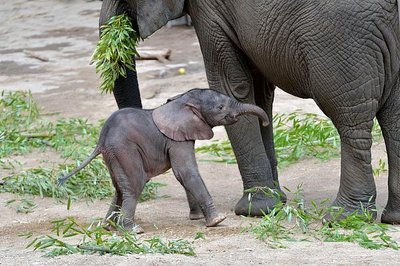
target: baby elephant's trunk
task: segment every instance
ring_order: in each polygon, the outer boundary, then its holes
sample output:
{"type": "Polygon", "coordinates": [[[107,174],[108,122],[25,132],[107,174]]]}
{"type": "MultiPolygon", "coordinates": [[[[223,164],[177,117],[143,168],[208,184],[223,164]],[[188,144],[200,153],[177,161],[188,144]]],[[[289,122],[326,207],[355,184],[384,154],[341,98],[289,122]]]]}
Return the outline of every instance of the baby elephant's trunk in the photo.
{"type": "Polygon", "coordinates": [[[266,127],[267,126],[268,126],[270,122],[268,117],[264,110],[261,108],[255,105],[242,103],[239,103],[238,110],[238,116],[246,114],[250,114],[258,116],[259,118],[262,122],[262,126],[266,127]]]}

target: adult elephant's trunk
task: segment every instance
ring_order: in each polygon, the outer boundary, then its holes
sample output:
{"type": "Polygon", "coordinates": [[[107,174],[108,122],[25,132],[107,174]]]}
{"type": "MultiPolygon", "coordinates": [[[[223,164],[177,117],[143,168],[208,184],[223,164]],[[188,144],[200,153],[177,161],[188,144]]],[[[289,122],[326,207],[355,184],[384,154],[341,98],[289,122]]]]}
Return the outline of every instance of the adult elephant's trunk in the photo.
{"type": "Polygon", "coordinates": [[[268,117],[265,111],[261,108],[257,106],[250,104],[240,103],[236,104],[238,105],[236,110],[238,111],[237,116],[238,116],[246,114],[250,114],[258,116],[259,118],[262,122],[262,126],[266,127],[270,122],[268,117]]]}
{"type": "MultiPolygon", "coordinates": [[[[129,107],[142,108],[141,100],[137,75],[136,71],[127,69],[125,77],[119,76],[115,82],[114,85],[113,93],[119,109],[129,107]]],[[[126,1],[112,0],[103,0],[102,6],[100,11],[99,26],[100,36],[101,32],[102,26],[107,24],[110,19],[115,16],[123,14],[128,14],[132,23],[133,28],[138,32],[138,26],[137,26],[135,9],[130,7],[126,1]]],[[[133,55],[132,59],[135,64],[135,59],[133,55]]]]}

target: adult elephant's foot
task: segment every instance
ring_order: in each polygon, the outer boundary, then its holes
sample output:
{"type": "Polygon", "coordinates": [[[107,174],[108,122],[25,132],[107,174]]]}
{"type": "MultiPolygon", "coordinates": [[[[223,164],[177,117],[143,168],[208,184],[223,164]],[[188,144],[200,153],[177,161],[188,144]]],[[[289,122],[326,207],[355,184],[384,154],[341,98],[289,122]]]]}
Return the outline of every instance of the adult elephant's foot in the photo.
{"type": "Polygon", "coordinates": [[[395,208],[389,205],[387,205],[384,210],[381,217],[381,221],[382,223],[395,224],[400,224],[400,212],[398,208],[395,208]]]}
{"type": "Polygon", "coordinates": [[[364,202],[360,202],[353,204],[346,203],[337,199],[332,203],[328,213],[323,217],[323,223],[330,223],[341,220],[345,219],[351,215],[357,214],[360,219],[364,219],[367,222],[373,222],[377,217],[377,213],[375,203],[370,201],[364,202]]]}
{"type": "Polygon", "coordinates": [[[393,224],[400,224],[400,212],[398,211],[389,211],[385,210],[382,214],[381,221],[382,223],[393,224]]]}
{"type": "Polygon", "coordinates": [[[270,212],[276,206],[281,203],[286,203],[286,196],[281,190],[275,189],[273,193],[266,193],[262,191],[257,191],[259,192],[253,193],[245,192],[242,197],[236,205],[235,208],[235,215],[252,216],[262,216],[270,212]]]}

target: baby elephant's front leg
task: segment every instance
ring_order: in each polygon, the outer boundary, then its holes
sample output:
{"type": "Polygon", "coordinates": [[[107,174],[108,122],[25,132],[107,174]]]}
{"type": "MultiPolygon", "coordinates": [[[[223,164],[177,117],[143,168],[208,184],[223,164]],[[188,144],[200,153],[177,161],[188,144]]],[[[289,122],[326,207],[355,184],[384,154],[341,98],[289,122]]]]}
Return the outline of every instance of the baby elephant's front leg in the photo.
{"type": "Polygon", "coordinates": [[[215,226],[224,220],[226,217],[218,212],[215,206],[211,196],[208,191],[200,175],[195,173],[186,173],[182,176],[174,171],[177,178],[185,188],[193,197],[198,203],[203,212],[206,219],[206,226],[211,227],[215,226]]]}
{"type": "Polygon", "coordinates": [[[170,156],[172,169],[177,179],[184,187],[188,194],[190,194],[199,205],[206,219],[206,226],[211,227],[215,226],[224,220],[226,217],[218,212],[211,197],[199,173],[194,153],[194,146],[193,142],[180,142],[178,146],[180,146],[170,150],[170,156]]]}
{"type": "Polygon", "coordinates": [[[196,220],[204,218],[204,215],[202,210],[198,202],[186,188],[185,189],[186,195],[190,210],[189,217],[190,220],[196,220]]]}

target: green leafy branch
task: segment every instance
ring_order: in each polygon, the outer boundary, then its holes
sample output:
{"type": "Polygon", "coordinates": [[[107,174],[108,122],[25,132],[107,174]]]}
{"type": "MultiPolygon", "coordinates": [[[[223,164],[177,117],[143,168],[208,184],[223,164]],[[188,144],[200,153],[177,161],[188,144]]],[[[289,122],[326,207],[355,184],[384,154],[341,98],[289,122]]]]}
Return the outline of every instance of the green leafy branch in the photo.
{"type": "MultiPolygon", "coordinates": [[[[305,203],[302,188],[298,186],[293,199],[289,200],[285,204],[278,200],[277,204],[269,213],[265,213],[259,223],[250,226],[245,229],[273,248],[286,248],[285,241],[310,241],[314,239],[326,242],[347,242],[356,243],[364,248],[371,249],[375,249],[390,248],[396,250],[400,249],[399,245],[387,232],[396,231],[395,227],[385,224],[373,223],[373,214],[365,208],[360,212],[356,212],[349,214],[345,219],[338,219],[344,210],[337,207],[327,207],[326,204],[329,200],[324,200],[318,203],[311,201],[309,207],[305,203]],[[332,217],[332,221],[324,222],[324,217],[328,214],[332,217]]],[[[279,200],[279,195],[272,190],[267,188],[254,188],[247,191],[251,194],[257,193],[261,190],[269,197],[277,196],[279,200]]]]}
{"type": "Polygon", "coordinates": [[[113,90],[115,81],[119,76],[126,77],[127,69],[135,71],[134,57],[139,54],[136,49],[137,44],[140,38],[139,37],[133,28],[128,16],[124,14],[112,17],[107,24],[101,27],[101,33],[99,41],[92,57],[91,62],[96,61],[96,73],[100,73],[100,75],[102,82],[99,89],[104,93],[111,93],[113,90]]]}
{"type": "MultiPolygon", "coordinates": [[[[31,247],[35,250],[45,250],[52,249],[44,255],[50,257],[62,255],[66,255],[78,253],[83,254],[103,254],[108,253],[114,255],[141,254],[155,253],[162,254],[181,254],[194,257],[195,253],[193,247],[187,240],[180,239],[172,240],[163,240],[158,236],[154,236],[150,239],[142,239],[132,232],[127,231],[117,224],[112,224],[112,226],[118,229],[118,233],[106,230],[102,225],[100,220],[93,222],[86,228],[78,223],[72,216],[67,218],[53,221],[52,235],[39,236],[29,243],[27,248],[31,247]],[[76,240],[78,238],[77,244],[71,244],[66,241],[76,240]]],[[[28,234],[28,239],[33,234],[28,234]]]]}

